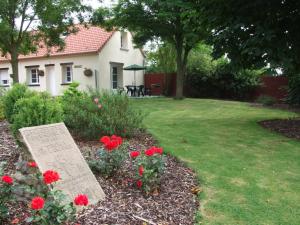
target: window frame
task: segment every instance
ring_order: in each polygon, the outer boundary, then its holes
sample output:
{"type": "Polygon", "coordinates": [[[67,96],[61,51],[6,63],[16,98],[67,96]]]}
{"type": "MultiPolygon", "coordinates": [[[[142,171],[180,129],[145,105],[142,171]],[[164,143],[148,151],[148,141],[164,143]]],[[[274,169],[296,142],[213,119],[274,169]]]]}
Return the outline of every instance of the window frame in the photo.
{"type": "Polygon", "coordinates": [[[1,69],[0,67],[0,86],[2,87],[6,87],[10,86],[9,74],[8,73],[8,68],[3,68],[1,69]],[[7,77],[7,79],[3,79],[2,76],[7,77]],[[7,72],[6,73],[4,76],[3,71],[7,72]],[[8,82],[6,83],[2,82],[4,81],[8,82]]]}
{"type": "Polygon", "coordinates": [[[112,79],[111,80],[112,89],[114,90],[118,89],[118,67],[116,66],[112,66],[112,70],[111,75],[112,79]],[[113,72],[115,72],[114,69],[116,69],[116,73],[113,72]],[[114,84],[116,84],[116,87],[114,87],[114,84]],[[116,79],[117,80],[114,80],[114,76],[116,79]]]}
{"type": "Polygon", "coordinates": [[[40,80],[38,70],[40,69],[37,67],[33,68],[29,68],[29,75],[30,73],[29,81],[29,85],[38,85],[40,84],[40,80]],[[33,71],[35,71],[35,76],[37,77],[33,78],[33,71]],[[33,80],[34,79],[37,81],[33,82],[33,80]]]}
{"type": "Polygon", "coordinates": [[[68,63],[70,64],[61,64],[62,68],[62,84],[71,84],[73,81],[73,63],[68,63]]]}

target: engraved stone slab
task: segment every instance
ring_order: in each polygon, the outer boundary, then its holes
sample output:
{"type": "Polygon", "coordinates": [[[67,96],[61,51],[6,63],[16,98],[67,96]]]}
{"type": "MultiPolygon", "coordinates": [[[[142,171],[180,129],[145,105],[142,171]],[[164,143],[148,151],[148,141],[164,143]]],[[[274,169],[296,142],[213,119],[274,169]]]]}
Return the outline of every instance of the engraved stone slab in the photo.
{"type": "Polygon", "coordinates": [[[48,170],[55,170],[60,174],[61,180],[55,184],[55,188],[61,190],[69,197],[71,202],[78,194],[85,194],[88,196],[90,204],[95,204],[100,200],[104,200],[105,195],[102,189],[86,162],[64,123],[55,124],[19,129],[24,141],[42,173],[48,170]]]}

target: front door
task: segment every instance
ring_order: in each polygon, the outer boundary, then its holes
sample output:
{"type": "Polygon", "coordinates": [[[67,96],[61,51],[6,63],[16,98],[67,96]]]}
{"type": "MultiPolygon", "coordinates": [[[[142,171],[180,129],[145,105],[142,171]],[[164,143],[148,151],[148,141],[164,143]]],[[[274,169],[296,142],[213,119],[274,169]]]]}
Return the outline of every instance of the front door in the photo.
{"type": "Polygon", "coordinates": [[[56,79],[54,70],[54,66],[50,66],[46,68],[47,72],[47,90],[52,96],[56,96],[57,95],[56,86],[56,79]]]}

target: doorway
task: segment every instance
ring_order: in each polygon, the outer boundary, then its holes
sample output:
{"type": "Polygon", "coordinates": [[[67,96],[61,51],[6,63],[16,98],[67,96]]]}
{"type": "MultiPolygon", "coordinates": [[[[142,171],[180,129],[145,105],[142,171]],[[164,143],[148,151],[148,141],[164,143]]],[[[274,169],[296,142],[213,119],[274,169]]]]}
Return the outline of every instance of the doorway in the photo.
{"type": "Polygon", "coordinates": [[[47,68],[46,66],[46,71],[47,77],[46,82],[47,90],[52,96],[56,96],[57,94],[56,85],[55,68],[54,66],[48,66],[47,68]]]}

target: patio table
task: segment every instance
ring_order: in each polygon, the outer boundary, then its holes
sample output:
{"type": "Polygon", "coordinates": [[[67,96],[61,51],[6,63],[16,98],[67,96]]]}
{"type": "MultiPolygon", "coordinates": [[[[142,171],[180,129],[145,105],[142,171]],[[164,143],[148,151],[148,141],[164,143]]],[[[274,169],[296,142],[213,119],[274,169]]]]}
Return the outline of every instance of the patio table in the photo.
{"type": "Polygon", "coordinates": [[[130,91],[130,96],[132,96],[136,97],[136,96],[140,97],[140,95],[144,96],[144,85],[137,85],[139,86],[133,85],[128,85],[126,86],[127,90],[127,94],[129,94],[130,91]]]}

